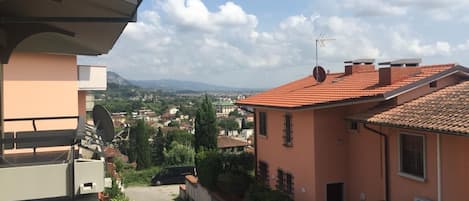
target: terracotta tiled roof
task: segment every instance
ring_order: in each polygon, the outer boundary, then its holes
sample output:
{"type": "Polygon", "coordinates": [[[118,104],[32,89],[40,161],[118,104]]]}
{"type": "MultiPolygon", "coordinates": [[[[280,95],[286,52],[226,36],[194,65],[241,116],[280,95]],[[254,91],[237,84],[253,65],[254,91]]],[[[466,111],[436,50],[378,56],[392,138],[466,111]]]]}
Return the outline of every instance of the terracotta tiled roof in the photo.
{"type": "Polygon", "coordinates": [[[245,141],[240,140],[236,139],[226,136],[218,136],[217,142],[218,146],[218,148],[224,148],[235,147],[248,146],[248,143],[245,141]]]}
{"type": "Polygon", "coordinates": [[[465,81],[454,86],[450,86],[396,107],[389,109],[382,109],[381,112],[371,112],[355,115],[350,118],[363,121],[370,123],[382,124],[392,126],[417,129],[429,130],[437,132],[460,135],[469,135],[469,81],[465,81]]]}
{"type": "Polygon", "coordinates": [[[351,101],[359,99],[378,97],[426,78],[449,69],[455,66],[455,64],[444,64],[440,65],[420,66],[422,72],[412,77],[405,78],[390,85],[382,86],[378,84],[379,80],[379,71],[358,72],[348,75],[341,73],[329,74],[324,82],[318,84],[311,75],[284,85],[238,101],[237,104],[241,105],[264,106],[290,108],[295,108],[320,104],[325,104],[343,101],[351,101]]]}

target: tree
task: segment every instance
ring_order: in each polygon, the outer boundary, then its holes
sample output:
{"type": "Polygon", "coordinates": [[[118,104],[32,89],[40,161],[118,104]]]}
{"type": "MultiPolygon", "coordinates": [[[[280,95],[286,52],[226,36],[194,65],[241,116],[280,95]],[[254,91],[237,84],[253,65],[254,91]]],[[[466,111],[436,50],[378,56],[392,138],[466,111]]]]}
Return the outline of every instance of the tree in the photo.
{"type": "Polygon", "coordinates": [[[132,128],[131,131],[135,137],[135,145],[136,155],[137,169],[145,169],[150,167],[151,165],[151,155],[149,141],[148,141],[151,130],[145,123],[143,120],[137,120],[137,125],[132,128]]]}
{"type": "Polygon", "coordinates": [[[154,138],[153,143],[153,164],[158,165],[162,165],[164,161],[164,150],[166,142],[166,140],[161,129],[162,128],[158,128],[157,133],[154,138]]]}
{"type": "Polygon", "coordinates": [[[131,128],[131,131],[129,137],[129,143],[125,143],[124,142],[123,147],[127,149],[127,154],[129,158],[129,162],[131,163],[136,161],[137,157],[137,134],[134,129],[136,128],[131,128]]]}
{"type": "Polygon", "coordinates": [[[238,130],[239,129],[239,125],[237,121],[231,118],[227,118],[219,120],[218,125],[218,126],[224,130],[226,134],[228,131],[238,130]]]}
{"type": "Polygon", "coordinates": [[[177,142],[172,142],[168,151],[165,151],[165,164],[170,166],[175,165],[193,165],[194,163],[194,159],[195,153],[193,148],[180,144],[177,142]]]}
{"type": "Polygon", "coordinates": [[[203,149],[217,149],[217,137],[216,118],[215,111],[210,100],[206,94],[204,98],[201,104],[200,104],[196,113],[195,126],[195,147],[196,153],[203,149]]]}
{"type": "Polygon", "coordinates": [[[230,117],[237,118],[243,117],[243,116],[241,113],[240,114],[238,110],[234,110],[230,112],[228,116],[230,117]]]}
{"type": "Polygon", "coordinates": [[[180,123],[176,121],[171,121],[168,125],[168,127],[179,127],[180,125],[180,123]]]}
{"type": "Polygon", "coordinates": [[[166,136],[166,148],[169,149],[172,142],[177,142],[180,144],[193,148],[194,139],[194,135],[190,134],[188,131],[182,130],[171,130],[170,132],[169,130],[166,136]]]}

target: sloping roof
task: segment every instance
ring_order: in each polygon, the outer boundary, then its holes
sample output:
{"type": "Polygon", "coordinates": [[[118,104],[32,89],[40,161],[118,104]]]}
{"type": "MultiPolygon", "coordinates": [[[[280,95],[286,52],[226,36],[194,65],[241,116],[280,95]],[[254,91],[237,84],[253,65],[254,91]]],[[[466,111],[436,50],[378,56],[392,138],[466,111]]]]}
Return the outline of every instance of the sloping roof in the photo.
{"type": "Polygon", "coordinates": [[[423,81],[430,82],[434,76],[443,76],[458,70],[467,70],[467,68],[451,64],[436,65],[420,66],[421,73],[411,77],[401,80],[390,85],[382,86],[378,84],[379,80],[379,73],[377,70],[369,72],[358,72],[347,76],[342,73],[329,74],[323,83],[317,83],[311,75],[284,85],[238,101],[237,105],[276,107],[293,109],[311,106],[317,106],[337,103],[350,102],[371,99],[383,100],[410,88],[415,87],[423,81]]]}
{"type": "Polygon", "coordinates": [[[465,81],[456,85],[450,86],[396,107],[381,109],[381,111],[377,110],[355,115],[349,118],[369,123],[379,124],[397,127],[411,128],[458,135],[469,135],[469,81],[465,81]]]}
{"type": "Polygon", "coordinates": [[[224,148],[237,147],[248,146],[248,143],[245,141],[240,140],[226,136],[218,136],[217,140],[218,148],[224,148]]]}

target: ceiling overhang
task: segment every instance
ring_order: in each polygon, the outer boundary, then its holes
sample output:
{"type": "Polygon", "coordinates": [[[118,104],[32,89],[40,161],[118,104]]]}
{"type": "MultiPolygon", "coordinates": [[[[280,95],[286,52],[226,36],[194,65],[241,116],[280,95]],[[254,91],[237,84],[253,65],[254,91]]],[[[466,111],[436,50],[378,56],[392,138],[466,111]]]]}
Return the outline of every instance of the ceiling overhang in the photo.
{"type": "Polygon", "coordinates": [[[84,55],[98,55],[108,53],[115,43],[128,23],[136,21],[137,9],[142,0],[33,0],[0,0],[0,59],[2,63],[7,63],[10,55],[13,50],[18,51],[24,51],[58,53],[84,55]]]}

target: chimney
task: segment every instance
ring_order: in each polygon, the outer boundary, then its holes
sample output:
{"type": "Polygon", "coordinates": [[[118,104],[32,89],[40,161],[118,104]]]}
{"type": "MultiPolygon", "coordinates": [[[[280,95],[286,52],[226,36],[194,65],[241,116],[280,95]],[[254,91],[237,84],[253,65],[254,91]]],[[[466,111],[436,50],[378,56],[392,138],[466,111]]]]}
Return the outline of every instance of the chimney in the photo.
{"type": "Polygon", "coordinates": [[[418,66],[421,62],[421,58],[413,58],[409,59],[401,59],[387,62],[383,62],[379,63],[380,67],[382,65],[389,65],[384,67],[379,68],[379,84],[382,86],[389,85],[401,80],[414,76],[420,73],[422,69],[418,66]]]}
{"type": "Polygon", "coordinates": [[[374,63],[375,59],[358,59],[354,60],[344,61],[345,65],[345,75],[350,75],[354,73],[365,72],[370,72],[375,70],[375,67],[373,63],[374,63]]]}

